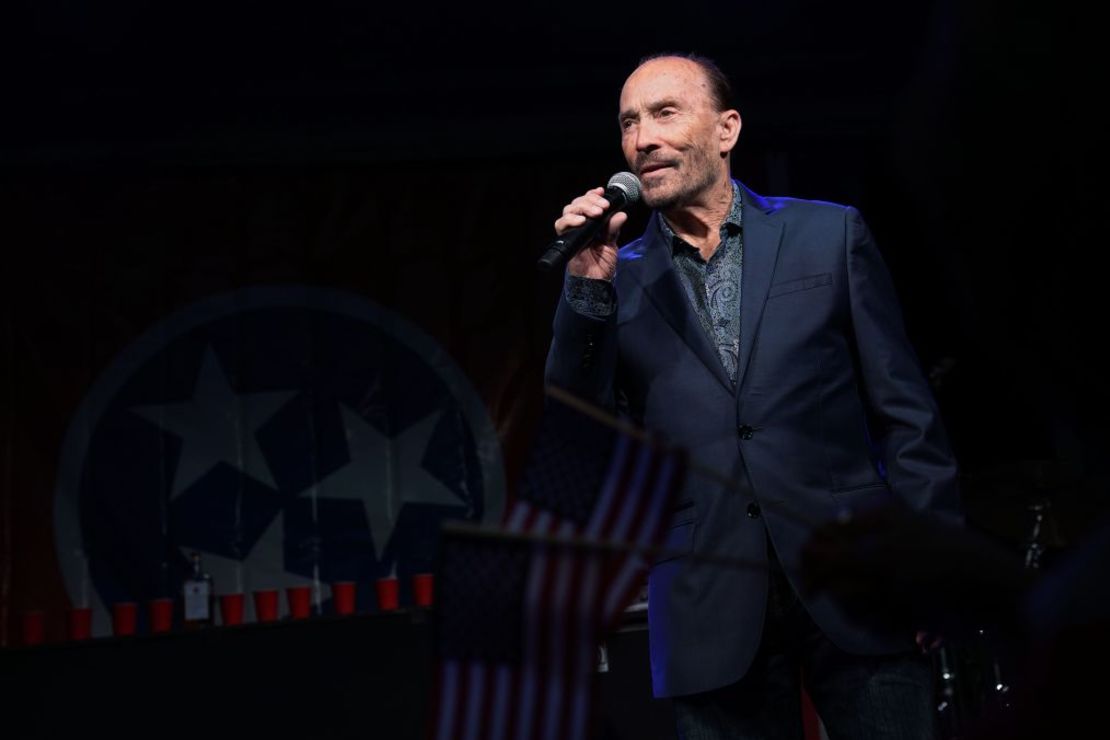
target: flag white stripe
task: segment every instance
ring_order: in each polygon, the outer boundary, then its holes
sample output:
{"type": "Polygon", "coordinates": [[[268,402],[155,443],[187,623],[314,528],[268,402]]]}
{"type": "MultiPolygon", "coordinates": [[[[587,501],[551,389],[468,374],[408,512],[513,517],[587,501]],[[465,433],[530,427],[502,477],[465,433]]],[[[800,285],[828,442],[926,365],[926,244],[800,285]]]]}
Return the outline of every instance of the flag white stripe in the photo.
{"type": "Polygon", "coordinates": [[[484,699],[486,666],[481,662],[475,661],[469,665],[469,681],[467,703],[465,719],[465,739],[470,740],[480,740],[480,733],[482,721],[482,703],[484,699]]]}
{"type": "MultiPolygon", "coordinates": [[[[546,645],[548,656],[545,673],[547,679],[545,716],[543,725],[547,740],[560,740],[559,721],[563,713],[563,677],[570,666],[565,665],[568,620],[563,617],[571,611],[569,592],[578,555],[568,548],[560,548],[553,583],[553,596],[550,612],[557,616],[552,622],[552,634],[546,645]]],[[[565,521],[559,529],[559,535],[569,537],[575,533],[573,523],[565,521]]]]}
{"type": "MultiPolygon", "coordinates": [[[[539,577],[546,572],[547,562],[546,550],[543,554],[533,558],[530,564],[524,608],[525,649],[518,724],[516,736],[522,740],[535,740],[529,736],[537,697],[539,678],[537,674],[539,651],[538,636],[534,627],[536,617],[547,579],[539,577]]],[[[553,522],[553,514],[542,510],[532,531],[546,534],[553,522]]]]}
{"type": "Polygon", "coordinates": [[[572,698],[570,722],[571,731],[568,737],[575,738],[584,737],[576,728],[580,727],[584,728],[589,705],[587,701],[582,701],[581,686],[589,687],[591,674],[596,665],[596,636],[594,632],[596,621],[594,613],[597,601],[600,596],[598,583],[601,575],[601,560],[597,558],[590,558],[586,572],[583,578],[583,592],[586,597],[582,600],[575,616],[581,629],[576,652],[578,664],[573,667],[576,679],[573,683],[575,694],[572,698]]]}
{"type": "Polygon", "coordinates": [[[505,524],[505,528],[511,532],[521,532],[531,512],[531,507],[525,502],[521,501],[514,504],[511,512],[505,524]]]}
{"type": "Polygon", "coordinates": [[[511,667],[503,665],[497,668],[495,676],[493,714],[490,735],[490,740],[502,740],[506,737],[511,687],[511,667]]]}
{"type": "Polygon", "coordinates": [[[440,712],[438,729],[436,735],[439,740],[453,740],[453,729],[459,693],[459,672],[461,668],[457,661],[447,661],[442,668],[442,683],[440,712]]]}

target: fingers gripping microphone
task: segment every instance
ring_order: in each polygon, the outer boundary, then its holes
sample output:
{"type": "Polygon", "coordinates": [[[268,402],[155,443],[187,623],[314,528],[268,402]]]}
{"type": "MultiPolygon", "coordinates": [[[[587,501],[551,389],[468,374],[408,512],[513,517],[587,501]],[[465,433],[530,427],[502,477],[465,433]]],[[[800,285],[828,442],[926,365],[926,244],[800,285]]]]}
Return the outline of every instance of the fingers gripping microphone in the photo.
{"type": "Polygon", "coordinates": [[[610,178],[603,196],[611,205],[600,217],[588,219],[583,225],[568,230],[554,240],[548,247],[538,263],[539,270],[548,271],[562,265],[579,251],[593,242],[599,231],[603,230],[612,215],[639,201],[641,194],[641,183],[635,175],[629,172],[619,172],[610,178]]]}

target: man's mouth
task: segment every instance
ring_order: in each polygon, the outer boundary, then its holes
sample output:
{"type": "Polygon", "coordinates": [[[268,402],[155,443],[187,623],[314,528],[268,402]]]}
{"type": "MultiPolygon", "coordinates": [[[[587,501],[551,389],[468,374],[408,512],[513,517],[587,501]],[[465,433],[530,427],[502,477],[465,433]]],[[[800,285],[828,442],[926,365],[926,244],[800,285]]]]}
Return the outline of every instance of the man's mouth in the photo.
{"type": "Polygon", "coordinates": [[[673,165],[669,163],[662,162],[658,163],[650,163],[640,168],[640,175],[643,176],[669,168],[673,165]]]}

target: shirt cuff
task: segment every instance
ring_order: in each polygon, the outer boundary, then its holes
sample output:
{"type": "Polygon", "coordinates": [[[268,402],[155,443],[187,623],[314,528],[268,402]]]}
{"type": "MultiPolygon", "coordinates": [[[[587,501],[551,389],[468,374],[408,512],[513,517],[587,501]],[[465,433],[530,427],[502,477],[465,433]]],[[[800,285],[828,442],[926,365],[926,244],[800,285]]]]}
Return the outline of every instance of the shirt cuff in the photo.
{"type": "Polygon", "coordinates": [[[611,282],[607,280],[581,277],[567,274],[565,282],[565,298],[572,309],[577,313],[596,319],[605,319],[612,315],[616,308],[616,297],[615,290],[611,282]]]}

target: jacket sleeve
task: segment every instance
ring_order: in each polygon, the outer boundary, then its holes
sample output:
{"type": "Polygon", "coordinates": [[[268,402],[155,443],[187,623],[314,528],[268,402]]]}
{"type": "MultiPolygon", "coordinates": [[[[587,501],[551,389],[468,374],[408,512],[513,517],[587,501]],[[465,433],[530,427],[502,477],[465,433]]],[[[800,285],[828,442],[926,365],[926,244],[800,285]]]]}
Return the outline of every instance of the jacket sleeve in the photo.
{"type": "Polygon", "coordinates": [[[575,310],[569,303],[565,288],[561,294],[554,318],[553,337],[546,364],[545,381],[612,412],[615,410],[614,385],[617,361],[617,310],[603,318],[590,316],[575,310]]]}
{"type": "Polygon", "coordinates": [[[864,394],[877,427],[872,432],[880,446],[887,479],[892,491],[915,510],[932,512],[950,520],[961,521],[956,463],[940,418],[939,409],[906,334],[894,286],[869,229],[856,209],[849,207],[846,211],[845,235],[851,316],[864,394]]]}

